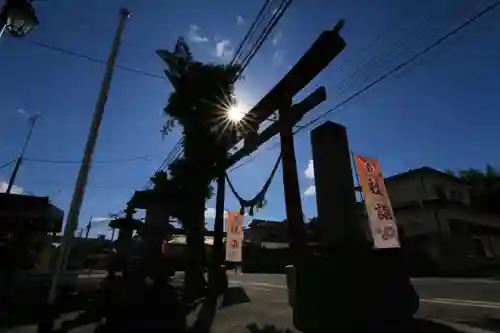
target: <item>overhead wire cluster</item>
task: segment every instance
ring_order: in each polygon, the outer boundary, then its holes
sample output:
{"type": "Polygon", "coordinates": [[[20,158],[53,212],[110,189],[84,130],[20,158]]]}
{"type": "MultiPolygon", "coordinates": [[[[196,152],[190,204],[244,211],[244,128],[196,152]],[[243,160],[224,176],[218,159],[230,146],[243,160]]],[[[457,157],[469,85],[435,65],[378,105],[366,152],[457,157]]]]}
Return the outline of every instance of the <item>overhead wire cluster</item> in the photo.
{"type": "Polygon", "coordinates": [[[238,78],[239,78],[255,56],[269,36],[290,5],[293,0],[283,0],[277,1],[267,0],[264,4],[243,40],[240,44],[232,59],[231,64],[234,65],[239,64],[241,68],[238,74],[238,78]]]}
{"type": "MultiPolygon", "coordinates": [[[[439,46],[485,15],[494,10],[500,5],[500,0],[492,3],[468,18],[462,21],[455,27],[442,34],[440,37],[429,43],[424,48],[403,60],[373,80],[368,82],[364,86],[316,117],[299,126],[293,133],[296,134],[311,127],[315,123],[324,118],[328,115],[336,111],[383,81],[393,76],[397,73],[413,64],[438,46],[439,46]]],[[[262,149],[231,169],[230,172],[234,171],[251,162],[256,158],[259,152],[262,153],[262,149]]],[[[378,55],[367,62],[374,66],[380,63],[380,59],[388,55],[378,55]],[[378,61],[374,60],[378,58],[378,61]]],[[[416,32],[419,37],[426,28],[425,24],[429,22],[430,17],[435,17],[431,15],[424,20],[424,25],[416,32]]],[[[358,68],[349,76],[353,77],[362,71],[358,68]]],[[[270,146],[265,150],[270,150],[276,148],[280,142],[270,146]]],[[[403,40],[404,45],[408,45],[408,40],[403,40]]],[[[362,68],[368,68],[371,66],[364,64],[362,68]]],[[[378,35],[376,39],[381,39],[378,35]]],[[[340,82],[344,84],[344,80],[340,82]]],[[[342,85],[340,83],[337,88],[342,85]]],[[[432,32],[427,34],[432,35],[432,32]]],[[[417,43],[422,41],[417,40],[417,43]]],[[[402,46],[402,44],[397,45],[402,46]]]]}
{"type": "MultiPolygon", "coordinates": [[[[164,170],[179,157],[182,152],[182,141],[178,141],[170,152],[164,160],[160,165],[155,172],[155,174],[160,171],[164,170]]],[[[152,188],[153,184],[151,179],[149,179],[143,189],[147,189],[152,188]]]]}

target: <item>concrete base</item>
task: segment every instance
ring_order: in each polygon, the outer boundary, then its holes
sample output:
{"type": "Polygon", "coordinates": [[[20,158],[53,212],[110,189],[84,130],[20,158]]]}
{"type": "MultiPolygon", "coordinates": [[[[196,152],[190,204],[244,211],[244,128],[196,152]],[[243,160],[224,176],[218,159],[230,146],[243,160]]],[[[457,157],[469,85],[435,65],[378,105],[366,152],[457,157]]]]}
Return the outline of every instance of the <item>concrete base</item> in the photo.
{"type": "Polygon", "coordinates": [[[331,331],[348,328],[352,331],[384,332],[393,327],[401,327],[410,322],[419,306],[419,299],[401,262],[399,249],[376,250],[356,250],[346,247],[340,247],[323,257],[311,258],[294,269],[288,267],[287,274],[287,281],[289,285],[289,299],[294,309],[294,324],[296,328],[304,332],[331,331]]]}

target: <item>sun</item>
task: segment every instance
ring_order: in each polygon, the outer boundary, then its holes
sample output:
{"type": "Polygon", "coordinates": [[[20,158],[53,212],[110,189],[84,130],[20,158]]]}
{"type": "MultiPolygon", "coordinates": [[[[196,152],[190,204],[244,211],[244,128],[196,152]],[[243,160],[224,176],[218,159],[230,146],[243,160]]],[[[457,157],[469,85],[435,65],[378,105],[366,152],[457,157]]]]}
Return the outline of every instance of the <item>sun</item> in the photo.
{"type": "Polygon", "coordinates": [[[244,112],[240,106],[238,105],[234,105],[230,107],[229,107],[227,111],[227,116],[230,121],[234,123],[237,123],[241,121],[241,120],[244,116],[244,112]]]}

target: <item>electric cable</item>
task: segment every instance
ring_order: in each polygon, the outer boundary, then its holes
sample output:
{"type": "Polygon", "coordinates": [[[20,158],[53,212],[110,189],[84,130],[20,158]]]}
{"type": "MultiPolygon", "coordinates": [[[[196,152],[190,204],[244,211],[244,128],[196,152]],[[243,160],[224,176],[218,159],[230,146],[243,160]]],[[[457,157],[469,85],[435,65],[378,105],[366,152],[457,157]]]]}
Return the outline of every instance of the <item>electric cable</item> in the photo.
{"type": "MultiPolygon", "coordinates": [[[[54,46],[32,39],[18,39],[18,40],[54,51],[60,52],[67,55],[105,65],[107,61],[89,56],[69,50],[59,47],[54,46]]],[[[155,74],[131,68],[120,64],[116,64],[115,67],[119,69],[137,74],[164,81],[166,81],[165,77],[155,74]]]]}
{"type": "Polygon", "coordinates": [[[265,28],[264,31],[259,39],[256,43],[252,48],[250,53],[245,57],[241,63],[241,68],[238,74],[238,79],[242,74],[245,69],[246,69],[250,62],[255,56],[269,36],[271,32],[277,24],[291,3],[291,0],[283,2],[278,9],[271,19],[271,20],[265,28]]]}
{"type": "MultiPolygon", "coordinates": [[[[498,0],[476,14],[432,43],[419,52],[409,58],[393,68],[375,80],[365,86],[342,101],[312,120],[304,124],[292,133],[295,134],[309,127],[316,122],[331,113],[337,110],[346,104],[353,100],[379,83],[383,81],[415,61],[456,34],[488,13],[495,9],[500,5],[500,0],[498,0]]],[[[257,154],[254,154],[253,158],[245,161],[232,168],[229,172],[233,171],[252,161],[256,158],[257,154]]],[[[267,150],[275,148],[279,143],[279,142],[266,149],[267,150]]]]}
{"type": "Polygon", "coordinates": [[[263,16],[263,14],[267,7],[271,4],[271,0],[266,0],[266,2],[264,3],[250,27],[247,33],[244,37],[242,41],[237,49],[231,62],[231,65],[235,65],[241,55],[241,52],[246,42],[252,35],[254,31],[254,29],[260,20],[263,16]]]}
{"type": "Polygon", "coordinates": [[[0,169],[1,169],[10,165],[15,162],[15,159],[12,160],[2,165],[0,165],[0,169]]]}
{"type": "MultiPolygon", "coordinates": [[[[127,158],[120,159],[100,160],[93,161],[92,163],[100,164],[117,163],[131,162],[134,161],[143,160],[147,161],[151,160],[151,156],[147,155],[146,156],[142,156],[127,158]]],[[[23,161],[33,162],[40,163],[65,164],[77,164],[81,163],[81,161],[75,160],[61,160],[41,159],[27,158],[23,158],[23,161]]]]}
{"type": "MultiPolygon", "coordinates": [[[[433,27],[432,24],[433,18],[436,17],[435,13],[432,13],[419,24],[416,26],[422,26],[416,32],[412,31],[410,32],[413,38],[400,38],[396,41],[395,46],[391,48],[388,52],[371,58],[366,63],[344,78],[335,87],[337,96],[346,92],[348,87],[354,83],[349,81],[367,68],[375,68],[377,69],[385,67],[382,62],[385,60],[397,60],[398,57],[408,53],[408,48],[411,44],[416,45],[421,44],[423,38],[419,38],[419,36],[424,37],[430,37],[436,34],[436,29],[443,28],[446,23],[439,19],[438,25],[433,27]]],[[[468,5],[464,7],[457,7],[455,13],[451,13],[451,17],[443,19],[449,19],[453,20],[457,15],[463,12],[469,13],[474,4],[475,3],[468,3],[468,5]]],[[[368,80],[371,75],[369,74],[365,76],[364,80],[368,80]]]]}
{"type": "Polygon", "coordinates": [[[421,57],[453,36],[489,12],[495,9],[500,4],[500,0],[494,3],[472,17],[447,33],[432,43],[422,50],[401,63],[364,87],[344,100],[312,120],[302,125],[305,129],[330,113],[335,111],[381,82],[421,57]]]}

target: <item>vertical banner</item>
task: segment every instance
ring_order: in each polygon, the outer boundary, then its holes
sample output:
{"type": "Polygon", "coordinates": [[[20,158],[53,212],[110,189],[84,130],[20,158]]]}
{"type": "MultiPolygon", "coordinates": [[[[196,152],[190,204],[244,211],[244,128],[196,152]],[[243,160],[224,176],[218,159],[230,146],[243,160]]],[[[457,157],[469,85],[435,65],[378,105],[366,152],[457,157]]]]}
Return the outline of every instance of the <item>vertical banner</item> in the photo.
{"type": "Polygon", "coordinates": [[[242,254],[243,232],[243,217],[239,211],[228,211],[226,222],[226,261],[233,262],[242,262],[242,254]]]}
{"type": "Polygon", "coordinates": [[[400,246],[396,222],[393,211],[380,168],[378,160],[373,158],[361,156],[354,154],[357,172],[364,197],[365,205],[369,221],[370,228],[374,241],[375,248],[399,248],[400,246]]]}

